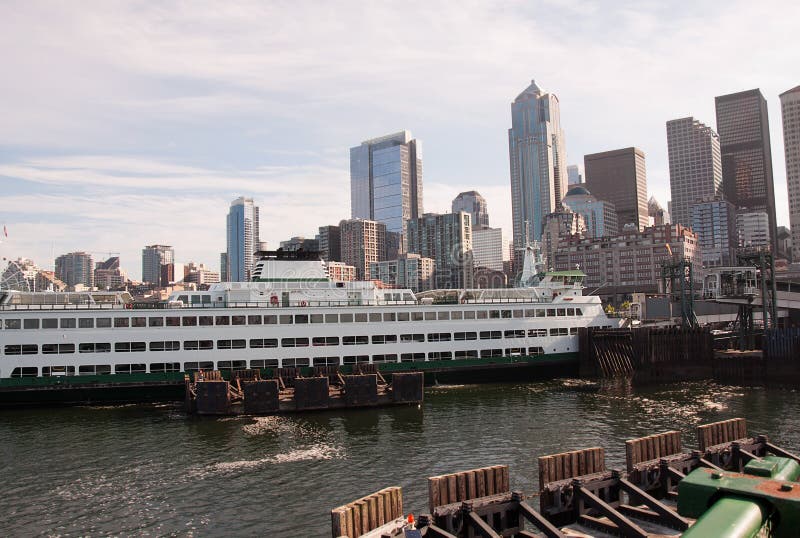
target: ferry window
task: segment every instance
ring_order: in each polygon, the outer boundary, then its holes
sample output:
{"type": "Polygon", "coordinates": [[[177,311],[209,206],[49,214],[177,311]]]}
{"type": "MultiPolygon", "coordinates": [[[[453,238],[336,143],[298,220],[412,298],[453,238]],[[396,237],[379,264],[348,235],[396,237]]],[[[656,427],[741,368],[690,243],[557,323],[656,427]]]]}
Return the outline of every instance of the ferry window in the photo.
{"type": "Polygon", "coordinates": [[[230,317],[228,316],[216,316],[215,319],[215,325],[230,325],[230,317]]]}
{"type": "Polygon", "coordinates": [[[152,327],[160,327],[164,326],[164,318],[162,317],[150,317],[149,320],[149,326],[152,327]]]}
{"type": "Polygon", "coordinates": [[[475,311],[465,311],[464,314],[464,319],[467,320],[471,320],[475,319],[475,311]]]}
{"type": "Polygon", "coordinates": [[[217,364],[219,371],[224,369],[228,370],[246,368],[246,361],[242,360],[236,360],[232,361],[219,361],[217,364]]]}
{"type": "Polygon", "coordinates": [[[251,315],[247,316],[247,321],[249,325],[261,325],[262,323],[262,319],[261,315],[251,315]]]}
{"type": "Polygon", "coordinates": [[[115,373],[119,374],[121,373],[125,374],[136,373],[146,373],[146,364],[117,364],[114,368],[115,373]]]}
{"type": "Polygon", "coordinates": [[[424,314],[421,312],[412,312],[412,321],[422,321],[424,318],[424,314]]]}
{"type": "Polygon", "coordinates": [[[150,342],[150,351],[176,351],[180,350],[180,341],[165,341],[161,342],[157,341],[155,342],[150,342]]]}
{"type": "Polygon", "coordinates": [[[198,341],[194,340],[192,341],[184,341],[184,350],[208,350],[213,349],[213,341],[209,340],[202,340],[198,341]]]}
{"type": "Polygon", "coordinates": [[[21,320],[19,319],[6,319],[4,325],[5,329],[20,329],[21,327],[21,320]]]}
{"type": "Polygon", "coordinates": [[[511,310],[502,310],[501,313],[501,317],[505,319],[509,319],[512,317],[512,313],[511,310]]]}
{"type": "Polygon", "coordinates": [[[278,343],[277,339],[250,339],[250,348],[274,348],[278,347],[278,343]]]}
{"type": "Polygon", "coordinates": [[[506,330],[504,334],[505,338],[524,338],[526,335],[526,331],[524,330],[506,330]]]}
{"type": "Polygon", "coordinates": [[[79,353],[94,353],[95,346],[94,343],[80,343],[78,349],[79,353]]]}
{"type": "Polygon", "coordinates": [[[42,320],[42,328],[45,329],[53,329],[57,328],[58,319],[54,318],[45,318],[43,319],[42,320]]]}
{"type": "Polygon", "coordinates": [[[177,327],[181,325],[181,318],[172,316],[166,318],[166,326],[171,327],[177,327]]]}
{"type": "Polygon", "coordinates": [[[182,325],[185,326],[196,326],[197,324],[197,317],[195,316],[186,316],[182,318],[182,325]]]}
{"type": "Polygon", "coordinates": [[[131,320],[131,326],[134,327],[146,327],[146,318],[144,317],[132,317],[131,320]]]}
{"type": "Polygon", "coordinates": [[[428,352],[428,360],[452,360],[452,353],[448,351],[444,352],[428,352]]]}
{"type": "Polygon", "coordinates": [[[446,342],[451,340],[451,333],[428,333],[428,342],[446,342]]]}
{"type": "Polygon", "coordinates": [[[454,359],[461,359],[478,358],[478,351],[474,350],[467,350],[463,351],[455,351],[454,359]]]}
{"type": "Polygon", "coordinates": [[[58,345],[56,344],[42,344],[41,350],[42,354],[54,354],[58,353],[58,345]]]}
{"type": "Polygon", "coordinates": [[[562,327],[558,329],[558,334],[561,336],[568,335],[569,333],[569,329],[565,327],[562,327]]]}
{"type": "Polygon", "coordinates": [[[552,317],[556,316],[556,309],[547,309],[547,317],[552,317]]]}
{"type": "Polygon", "coordinates": [[[343,356],[343,364],[368,363],[369,361],[369,356],[365,355],[361,355],[357,356],[343,356]]]}
{"type": "Polygon", "coordinates": [[[454,340],[458,341],[475,340],[477,339],[477,332],[455,332],[454,335],[454,340]]]}
{"type": "Polygon", "coordinates": [[[128,327],[130,319],[126,317],[117,317],[119,318],[114,318],[114,327],[118,328],[123,327],[128,327]]]}
{"type": "Polygon", "coordinates": [[[425,312],[424,314],[425,320],[436,320],[436,312],[425,312]]]}
{"type": "Polygon", "coordinates": [[[325,323],[338,323],[338,314],[325,314],[325,323]]]}
{"type": "Polygon", "coordinates": [[[97,318],[95,321],[97,329],[98,328],[107,328],[111,327],[111,318],[97,318]]]}
{"type": "Polygon", "coordinates": [[[536,312],[536,317],[545,317],[546,311],[545,309],[537,309],[536,312]]]}
{"type": "Polygon", "coordinates": [[[382,317],[381,313],[370,313],[369,316],[369,321],[372,322],[380,322],[382,321],[382,317]]]}
{"type": "Polygon", "coordinates": [[[383,316],[383,321],[386,322],[391,322],[396,321],[396,315],[393,311],[392,313],[384,313],[383,316]]]}
{"type": "MultiPolygon", "coordinates": [[[[76,328],[76,322],[75,318],[60,318],[60,328],[64,329],[69,328],[76,328]]],[[[9,327],[6,324],[6,328],[20,328],[18,327],[9,327]]],[[[11,321],[15,321],[13,320],[6,320],[6,322],[11,321]]],[[[20,320],[16,320],[17,322],[20,320]]]]}
{"type": "Polygon", "coordinates": [[[522,310],[513,310],[513,317],[516,318],[520,318],[524,317],[524,311],[522,310]]]}
{"type": "Polygon", "coordinates": [[[309,364],[309,358],[287,358],[282,360],[283,366],[294,367],[307,367],[309,364]]]}
{"type": "Polygon", "coordinates": [[[566,314],[566,309],[564,308],[561,308],[557,309],[557,315],[560,316],[565,316],[566,314]]]}
{"type": "Polygon", "coordinates": [[[338,365],[340,361],[339,357],[313,357],[313,365],[315,366],[338,365]]]}
{"type": "Polygon", "coordinates": [[[582,310],[580,308],[576,308],[575,310],[575,314],[578,316],[582,316],[582,310]]]}
{"type": "Polygon", "coordinates": [[[201,302],[201,296],[199,295],[194,294],[190,296],[192,305],[200,304],[201,302]]]}
{"type": "Polygon", "coordinates": [[[210,304],[211,302],[211,296],[209,295],[202,295],[202,304],[210,304]]]}
{"type": "Polygon", "coordinates": [[[79,368],[79,375],[106,375],[111,373],[111,369],[110,365],[80,365],[79,368]]]}
{"type": "Polygon", "coordinates": [[[535,317],[536,315],[536,310],[534,309],[526,309],[525,312],[525,317],[535,317]]]}
{"type": "Polygon", "coordinates": [[[12,370],[11,377],[17,378],[20,377],[38,377],[38,367],[17,367],[12,370]]]}
{"type": "Polygon", "coordinates": [[[385,354],[383,355],[373,355],[373,363],[390,362],[397,362],[397,354],[385,354]]]}
{"type": "Polygon", "coordinates": [[[425,353],[402,353],[401,356],[401,362],[425,362],[425,353]]]}
{"type": "Polygon", "coordinates": [[[6,345],[4,349],[4,353],[7,355],[21,355],[22,353],[22,346],[20,345],[6,345]]]}
{"type": "Polygon", "coordinates": [[[573,308],[567,308],[567,316],[574,316],[575,314],[575,309],[573,308]]]}
{"type": "Polygon", "coordinates": [[[372,344],[380,344],[397,343],[397,335],[391,334],[389,335],[372,335],[372,344]]]}
{"type": "Polygon", "coordinates": [[[367,322],[368,318],[366,313],[355,313],[354,318],[355,322],[367,322]]]}
{"type": "Polygon", "coordinates": [[[200,326],[212,326],[213,324],[213,317],[211,316],[200,316],[199,315],[198,320],[200,326]]]}
{"type": "Polygon", "coordinates": [[[70,354],[75,352],[75,345],[73,344],[58,344],[58,353],[61,354],[70,354]]]}
{"type": "Polygon", "coordinates": [[[507,348],[505,351],[505,355],[508,356],[521,356],[525,354],[525,348],[507,348]]]}
{"type": "Polygon", "coordinates": [[[360,345],[369,343],[368,336],[364,335],[360,335],[358,336],[346,336],[342,337],[342,345],[360,345]]]}
{"type": "Polygon", "coordinates": [[[297,324],[308,324],[309,320],[308,315],[295,315],[294,318],[294,323],[297,324]]]}
{"type": "Polygon", "coordinates": [[[281,341],[281,347],[308,347],[309,343],[309,338],[282,338],[281,341]]]}
{"type": "Polygon", "coordinates": [[[75,371],[75,366],[47,366],[42,368],[42,376],[53,376],[70,375],[74,375],[75,371]]]}
{"type": "Polygon", "coordinates": [[[95,352],[98,353],[106,353],[111,351],[111,344],[109,343],[95,343],[95,352]]]}
{"type": "Polygon", "coordinates": [[[424,334],[400,334],[400,342],[424,342],[425,338],[424,334]]]}
{"type": "Polygon", "coordinates": [[[131,352],[145,352],[146,350],[146,343],[144,342],[131,342],[130,344],[130,348],[131,352]]]}
{"type": "Polygon", "coordinates": [[[277,324],[277,316],[273,315],[265,315],[263,319],[264,319],[264,324],[277,324]]]}
{"type": "Polygon", "coordinates": [[[78,320],[78,324],[79,328],[94,328],[94,319],[92,318],[79,318],[78,320]]]}
{"type": "Polygon", "coordinates": [[[569,331],[570,335],[574,335],[578,334],[578,328],[576,327],[572,327],[568,329],[570,330],[569,331]]]}
{"type": "Polygon", "coordinates": [[[450,313],[446,311],[439,311],[437,316],[439,320],[449,320],[450,318],[450,313]]]}
{"type": "Polygon", "coordinates": [[[163,372],[176,372],[180,371],[180,363],[174,362],[176,363],[150,363],[150,373],[163,372]]]}
{"type": "Polygon", "coordinates": [[[478,310],[480,311],[476,311],[477,319],[487,319],[488,315],[488,312],[484,310],[478,310]]]}
{"type": "Polygon", "coordinates": [[[349,323],[353,322],[353,315],[349,313],[344,313],[339,315],[340,324],[341,323],[349,323]]]}
{"type": "Polygon", "coordinates": [[[339,345],[339,338],[334,336],[332,337],[314,337],[312,341],[312,346],[332,346],[339,345]]]}
{"type": "Polygon", "coordinates": [[[528,354],[534,356],[539,355],[543,355],[545,350],[541,347],[530,347],[532,348],[528,348],[528,354]]]}
{"type": "Polygon", "coordinates": [[[461,320],[462,318],[462,312],[460,311],[455,311],[451,313],[451,319],[456,320],[461,320]]]}
{"type": "Polygon", "coordinates": [[[24,319],[23,324],[24,328],[27,329],[39,329],[40,325],[40,323],[39,319],[24,319]]]}
{"type": "Polygon", "coordinates": [[[503,349],[485,349],[480,352],[481,358],[502,357],[503,355],[503,349]]]}
{"type": "Polygon", "coordinates": [[[397,315],[397,320],[400,321],[408,321],[410,320],[410,316],[408,312],[399,312],[397,315]]]}
{"type": "Polygon", "coordinates": [[[312,314],[309,316],[311,324],[318,324],[323,323],[323,315],[321,314],[312,314]]]}
{"type": "Polygon", "coordinates": [[[279,316],[280,320],[280,324],[292,324],[293,320],[293,316],[291,315],[281,315],[279,316]]]}
{"type": "Polygon", "coordinates": [[[260,359],[258,360],[250,360],[250,368],[277,368],[279,364],[278,359],[260,359]]]}
{"type": "Polygon", "coordinates": [[[528,337],[546,337],[547,335],[547,329],[543,328],[539,329],[529,329],[528,332],[528,337]]]}
{"type": "Polygon", "coordinates": [[[502,332],[500,331],[481,331],[480,334],[480,340],[494,339],[498,339],[502,338],[502,332]]]}
{"type": "Polygon", "coordinates": [[[498,310],[490,310],[489,313],[489,318],[492,319],[499,319],[500,317],[500,311],[498,310]]]}
{"type": "Polygon", "coordinates": [[[179,301],[183,303],[184,304],[189,304],[189,296],[187,295],[179,295],[177,299],[179,301]]]}

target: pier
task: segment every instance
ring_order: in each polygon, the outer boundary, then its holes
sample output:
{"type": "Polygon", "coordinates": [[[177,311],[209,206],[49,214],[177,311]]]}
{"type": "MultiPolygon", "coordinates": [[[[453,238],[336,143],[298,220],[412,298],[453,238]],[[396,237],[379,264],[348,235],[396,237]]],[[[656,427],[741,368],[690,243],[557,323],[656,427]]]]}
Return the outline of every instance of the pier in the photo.
{"type": "Polygon", "coordinates": [[[767,528],[776,537],[794,536],[800,519],[800,482],[800,457],[770,443],[767,435],[751,435],[743,417],[697,426],[697,450],[684,450],[679,431],[664,432],[625,441],[625,469],[607,469],[604,448],[594,447],[538,457],[539,487],[534,493],[511,489],[508,465],[496,465],[428,478],[428,506],[419,517],[405,516],[401,487],[390,487],[331,510],[331,538],[435,537],[440,538],[504,537],[511,536],[560,538],[616,535],[626,537],[705,536],[756,537],[767,528]]]}

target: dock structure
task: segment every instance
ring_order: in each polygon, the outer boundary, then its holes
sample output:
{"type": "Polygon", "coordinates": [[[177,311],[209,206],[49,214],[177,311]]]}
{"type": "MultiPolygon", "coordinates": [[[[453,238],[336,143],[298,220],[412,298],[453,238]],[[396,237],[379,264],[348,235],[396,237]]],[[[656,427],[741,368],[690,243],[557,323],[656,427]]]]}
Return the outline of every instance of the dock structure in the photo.
{"type": "Polygon", "coordinates": [[[423,401],[424,375],[420,372],[394,373],[388,383],[374,365],[360,364],[353,375],[342,375],[336,366],[315,366],[311,376],[303,376],[299,368],[275,368],[272,379],[261,379],[259,370],[235,370],[227,381],[219,371],[201,371],[194,374],[193,378],[186,377],[186,411],[201,415],[268,414],[321,410],[411,404],[418,404],[423,401]]]}
{"type": "Polygon", "coordinates": [[[766,528],[776,537],[794,536],[800,522],[800,457],[770,443],[765,435],[750,436],[745,419],[736,418],[697,427],[698,450],[684,450],[679,431],[669,431],[626,441],[626,470],[607,469],[604,448],[595,447],[539,457],[539,490],[528,494],[511,488],[508,465],[495,465],[428,478],[428,509],[412,525],[413,517],[403,518],[402,490],[398,487],[384,489],[331,511],[332,538],[434,537],[443,538],[504,537],[508,536],[561,538],[570,537],[617,536],[643,538],[722,536],[708,529],[720,529],[727,517],[735,521],[735,532],[723,535],[742,538],[761,536],[766,528]]]}

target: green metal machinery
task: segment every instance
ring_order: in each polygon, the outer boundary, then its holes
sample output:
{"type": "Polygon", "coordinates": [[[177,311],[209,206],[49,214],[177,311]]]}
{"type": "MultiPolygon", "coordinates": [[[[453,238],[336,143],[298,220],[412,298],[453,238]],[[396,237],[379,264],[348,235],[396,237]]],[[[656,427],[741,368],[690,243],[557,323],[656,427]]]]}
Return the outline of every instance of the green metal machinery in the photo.
{"type": "Polygon", "coordinates": [[[794,460],[773,455],[749,461],[741,473],[709,468],[698,468],[686,476],[679,484],[678,511],[681,516],[698,519],[682,536],[686,538],[745,538],[761,536],[784,538],[800,536],[800,485],[797,481],[800,476],[800,465],[794,460]]]}

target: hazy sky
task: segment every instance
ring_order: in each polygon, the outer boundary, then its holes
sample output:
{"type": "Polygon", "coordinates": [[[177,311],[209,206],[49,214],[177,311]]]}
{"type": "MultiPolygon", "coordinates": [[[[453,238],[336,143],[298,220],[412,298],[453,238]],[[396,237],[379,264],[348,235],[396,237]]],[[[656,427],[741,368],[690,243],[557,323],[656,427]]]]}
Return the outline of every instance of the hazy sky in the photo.
{"type": "Polygon", "coordinates": [[[0,246],[2,258],[31,257],[43,267],[52,267],[53,256],[75,250],[93,251],[97,260],[116,250],[132,277],[141,277],[141,247],[150,243],[174,244],[177,261],[204,262],[216,267],[225,244],[225,217],[230,201],[240,195],[253,196],[261,209],[261,235],[272,246],[293,235],[313,236],[319,227],[349,217],[349,148],[367,139],[407,128],[424,143],[424,210],[445,211],[458,191],[476,189],[488,199],[491,224],[511,232],[507,130],[510,125],[510,102],[533,80],[559,97],[569,163],[583,163],[583,154],[635,145],[646,151],[649,191],[665,206],[669,196],[665,121],[690,115],[714,127],[714,96],[759,87],[769,102],[778,224],[789,224],[779,94],[800,83],[800,3],[789,1],[600,2],[590,1],[418,2],[46,2],[5,0],[0,5],[0,175],[3,202],[0,217],[10,235],[0,246]]]}

